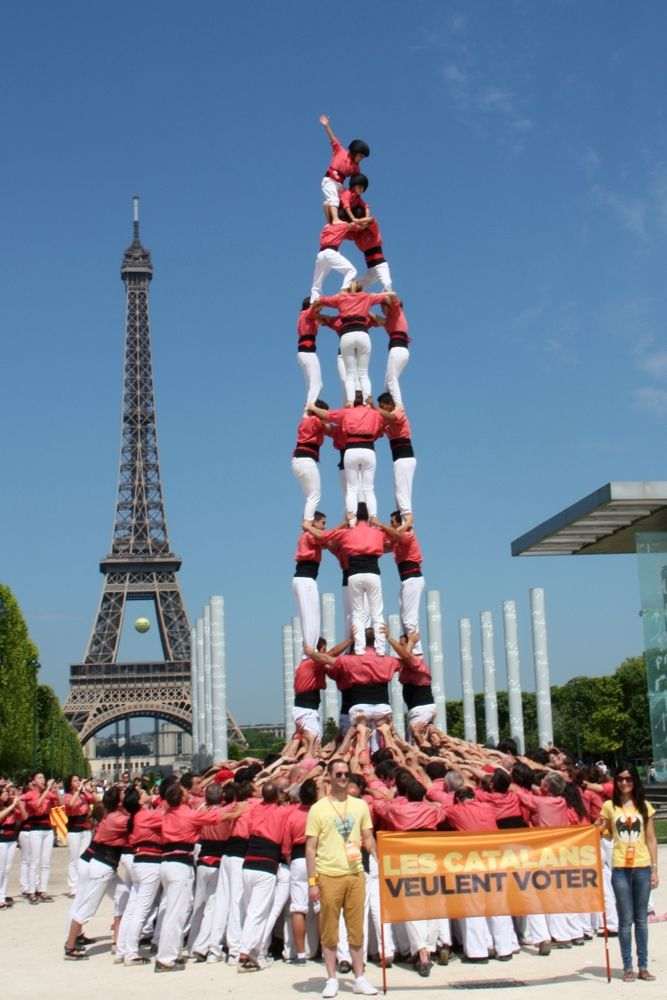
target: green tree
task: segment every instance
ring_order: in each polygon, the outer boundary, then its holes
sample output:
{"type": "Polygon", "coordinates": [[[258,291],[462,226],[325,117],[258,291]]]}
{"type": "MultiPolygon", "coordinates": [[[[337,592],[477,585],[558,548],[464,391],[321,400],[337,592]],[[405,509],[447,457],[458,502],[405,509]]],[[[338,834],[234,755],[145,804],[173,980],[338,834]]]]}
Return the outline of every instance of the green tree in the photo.
{"type": "Polygon", "coordinates": [[[30,639],[27,627],[17,602],[9,587],[0,584],[0,771],[13,774],[30,766],[34,749],[36,678],[38,666],[37,649],[30,639]]]}

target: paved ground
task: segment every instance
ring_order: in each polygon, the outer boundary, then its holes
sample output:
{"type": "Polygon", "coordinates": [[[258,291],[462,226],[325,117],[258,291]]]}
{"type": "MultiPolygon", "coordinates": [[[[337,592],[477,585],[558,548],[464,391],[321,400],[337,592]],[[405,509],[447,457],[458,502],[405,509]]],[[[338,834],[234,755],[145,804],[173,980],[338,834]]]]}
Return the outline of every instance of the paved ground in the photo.
{"type": "MultiPolygon", "coordinates": [[[[79,963],[63,962],[62,949],[69,900],[62,895],[65,887],[66,850],[55,850],[51,889],[56,901],[35,907],[20,901],[10,910],[0,912],[0,958],[2,965],[1,997],[9,999],[46,997],[50,1000],[72,1000],[72,996],[83,996],[97,1000],[150,1000],[159,996],[160,1000],[200,1000],[210,994],[253,1000],[270,996],[271,1000],[297,1000],[301,996],[318,996],[323,986],[323,970],[320,964],[310,963],[304,968],[294,968],[281,962],[260,973],[242,975],[223,965],[189,965],[184,972],[156,977],[151,966],[129,969],[111,964],[109,928],[112,910],[107,899],[86,931],[98,941],[90,950],[91,960],[79,963]]],[[[585,1000],[612,1000],[616,997],[665,997],[667,986],[667,921],[650,925],[651,969],[658,978],[655,983],[623,984],[617,976],[620,964],[617,939],[609,941],[614,977],[610,986],[606,981],[603,940],[598,939],[581,948],[555,952],[548,958],[539,958],[525,950],[510,963],[489,962],[487,966],[467,966],[456,960],[447,967],[435,967],[429,980],[419,979],[413,971],[399,966],[388,970],[389,993],[403,1000],[426,1000],[442,990],[458,990],[487,983],[486,987],[476,988],[473,996],[482,1000],[498,1000],[499,979],[509,987],[500,996],[511,998],[538,994],[546,999],[559,998],[564,993],[585,1000]]],[[[657,894],[657,913],[667,912],[667,846],[660,849],[661,886],[657,894]]],[[[368,978],[377,985],[381,983],[380,971],[372,963],[367,970],[368,978]]],[[[19,867],[15,862],[9,892],[20,900],[16,879],[19,867]]],[[[344,977],[339,996],[352,996],[350,977],[344,977]]]]}

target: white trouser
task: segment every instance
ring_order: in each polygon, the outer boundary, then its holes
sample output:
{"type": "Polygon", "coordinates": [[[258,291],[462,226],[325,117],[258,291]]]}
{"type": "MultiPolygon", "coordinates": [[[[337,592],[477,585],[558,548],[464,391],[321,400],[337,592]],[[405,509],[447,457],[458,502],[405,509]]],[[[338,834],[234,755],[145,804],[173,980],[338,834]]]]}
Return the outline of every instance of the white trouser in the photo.
{"type": "Polygon", "coordinates": [[[353,264],[337,250],[331,249],[320,250],[317,255],[315,263],[312,286],[310,296],[311,305],[321,297],[324,282],[327,276],[332,270],[342,274],[341,289],[345,288],[355,279],[357,272],[353,264]]]}
{"type": "Polygon", "coordinates": [[[30,893],[30,887],[29,875],[30,869],[30,833],[26,830],[19,832],[18,843],[21,854],[20,869],[20,888],[22,893],[30,893]]]}
{"type": "Polygon", "coordinates": [[[271,944],[274,928],[278,925],[290,897],[290,867],[282,862],[278,867],[272,905],[264,928],[259,953],[260,957],[266,957],[271,944]]]}
{"type": "MultiPolygon", "coordinates": [[[[372,925],[380,954],[382,954],[382,944],[380,936],[380,906],[379,879],[377,862],[374,856],[369,855],[369,871],[366,876],[365,885],[364,943],[364,957],[366,961],[368,954],[369,927],[372,925]]],[[[383,927],[384,941],[384,954],[387,959],[393,959],[395,951],[394,938],[392,925],[384,923],[383,927]]]]}
{"type": "Polygon", "coordinates": [[[409,709],[407,718],[409,724],[427,725],[433,723],[437,713],[437,709],[435,703],[428,703],[423,705],[419,705],[409,709]]]}
{"type": "MultiPolygon", "coordinates": [[[[424,576],[411,577],[401,581],[400,587],[399,604],[401,622],[404,632],[409,635],[415,632],[419,632],[420,604],[425,585],[424,576]]],[[[413,653],[420,656],[423,651],[421,640],[413,648],[413,653]]]]}
{"type": "Polygon", "coordinates": [[[312,458],[306,457],[292,457],[292,470],[300,485],[305,498],[304,512],[303,516],[304,520],[312,521],[321,497],[321,489],[319,463],[312,458]]]}
{"type": "MultiPolygon", "coordinates": [[[[346,370],[344,361],[339,347],[336,359],[337,369],[338,375],[342,386],[343,396],[343,401],[347,402],[346,379],[346,370]]],[[[358,381],[355,387],[355,391],[362,389],[358,381]]]]}
{"type": "MultiPolygon", "coordinates": [[[[352,606],[349,585],[346,584],[341,587],[342,598],[342,602],[344,617],[344,634],[349,637],[352,632],[352,606]]],[[[366,593],[364,595],[364,613],[365,617],[364,626],[364,630],[370,627],[371,623],[368,607],[368,601],[366,593]]]]}
{"type": "Polygon", "coordinates": [[[464,952],[467,958],[486,958],[492,945],[492,937],[485,917],[470,917],[460,920],[459,924],[464,952]]]}
{"type": "Polygon", "coordinates": [[[29,870],[28,874],[29,892],[34,893],[39,892],[46,893],[48,886],[50,871],[51,857],[53,846],[53,829],[46,830],[34,830],[29,832],[29,870]]]}
{"type": "Polygon", "coordinates": [[[348,577],[348,587],[352,612],[352,628],[355,644],[355,652],[358,656],[363,654],[365,647],[365,631],[368,614],[370,618],[371,626],[375,632],[375,648],[379,655],[384,655],[386,644],[385,638],[381,631],[384,625],[383,612],[383,597],[381,579],[380,575],[375,573],[354,573],[348,577]]]}
{"type": "Polygon", "coordinates": [[[392,291],[392,280],[388,261],[384,261],[367,269],[366,273],[361,278],[360,283],[364,289],[377,282],[381,285],[383,291],[388,292],[392,291]]]}
{"type": "Polygon", "coordinates": [[[206,926],[206,931],[203,935],[205,914],[210,912],[210,922],[212,922],[215,895],[219,879],[220,868],[206,865],[198,865],[196,871],[194,898],[189,932],[187,942],[188,951],[205,955],[208,950],[207,944],[210,927],[206,926]],[[203,939],[206,938],[206,945],[203,939]]]}
{"type": "Polygon", "coordinates": [[[614,892],[613,891],[611,875],[612,868],[611,867],[613,847],[612,841],[601,837],[601,852],[603,864],[602,868],[603,872],[603,886],[607,927],[608,931],[618,932],[618,916],[614,892]]]}
{"type": "Polygon", "coordinates": [[[309,909],[308,880],[306,862],[305,857],[293,859],[291,862],[289,868],[290,879],[289,883],[290,903],[290,913],[300,913],[305,915],[309,909]]]}
{"type": "Polygon", "coordinates": [[[398,346],[389,349],[388,354],[384,387],[391,395],[393,400],[397,407],[403,408],[402,396],[399,383],[400,377],[409,360],[409,351],[407,347],[398,346]]]}
{"type": "Polygon", "coordinates": [[[245,910],[245,917],[241,935],[240,954],[256,957],[259,953],[263,938],[265,925],[271,909],[276,885],[276,875],[271,873],[243,868],[243,903],[245,910]]]}
{"type": "Polygon", "coordinates": [[[93,858],[87,864],[87,876],[81,871],[78,885],[77,894],[72,904],[69,915],[69,919],[83,925],[95,915],[106,892],[111,893],[115,887],[116,873],[112,867],[93,858]]]}
{"type": "Polygon", "coordinates": [[[82,853],[86,850],[90,843],[92,834],[91,830],[83,830],[76,832],[68,832],[67,837],[67,843],[69,854],[68,879],[68,891],[71,893],[76,893],[78,884],[79,868],[79,860],[82,853]]]}
{"type": "Polygon", "coordinates": [[[416,457],[412,457],[400,458],[393,461],[393,466],[394,486],[396,505],[402,516],[412,513],[412,488],[416,465],[416,457]]]}
{"type": "Polygon", "coordinates": [[[314,352],[299,351],[297,354],[297,360],[303,371],[306,388],[306,399],[305,403],[306,407],[310,406],[319,398],[323,385],[322,380],[321,367],[317,354],[314,352]]]}
{"type": "Polygon", "coordinates": [[[343,185],[329,177],[325,175],[322,179],[321,186],[325,206],[338,207],[340,203],[340,193],[343,189],[343,185]]]}
{"type": "Polygon", "coordinates": [[[231,856],[225,856],[223,860],[229,888],[229,911],[226,932],[226,938],[229,956],[238,956],[240,947],[242,928],[245,915],[243,885],[243,858],[231,856]]]}
{"type": "Polygon", "coordinates": [[[410,951],[412,955],[416,955],[421,949],[427,949],[429,953],[435,951],[437,945],[438,929],[438,921],[434,919],[428,920],[406,921],[404,924],[410,946],[410,951]]]}
{"type": "Polygon", "coordinates": [[[157,862],[135,862],[131,865],[131,885],[129,897],[120,925],[116,945],[116,954],[130,960],[139,957],[139,942],[144,923],[153,906],[160,888],[160,878],[161,864],[157,862]]]}
{"type": "Polygon", "coordinates": [[[364,401],[371,395],[372,391],[370,379],[368,373],[371,349],[370,337],[367,331],[362,329],[357,329],[344,333],[340,339],[340,348],[345,370],[346,401],[350,404],[354,402],[356,387],[360,387],[364,401]]]}
{"type": "Polygon", "coordinates": [[[321,739],[322,733],[320,714],[316,709],[294,706],[292,710],[293,721],[296,729],[300,729],[310,733],[321,739]]]}
{"type": "MultiPolygon", "coordinates": [[[[304,644],[316,648],[320,636],[321,620],[320,599],[317,581],[310,577],[293,576],[292,581],[292,588],[297,607],[298,615],[300,619],[303,639],[304,644]]],[[[302,650],[301,657],[305,656],[302,650]]]]}
{"type": "Polygon", "coordinates": [[[164,894],[164,916],[161,923],[157,955],[157,961],[172,966],[180,955],[183,941],[184,929],[190,915],[192,905],[194,873],[192,866],[176,861],[162,861],[161,866],[161,883],[164,894]]]}
{"type": "Polygon", "coordinates": [[[228,919],[230,903],[229,885],[223,857],[218,870],[218,877],[213,889],[212,895],[208,898],[201,923],[199,934],[192,944],[191,951],[204,955],[210,953],[218,957],[222,956],[222,944],[228,919]]]}
{"type": "Polygon", "coordinates": [[[117,880],[114,897],[114,917],[121,917],[125,911],[129,898],[132,881],[131,871],[133,863],[133,855],[126,853],[121,855],[117,871],[117,880]]]}
{"type": "Polygon", "coordinates": [[[495,915],[487,918],[487,925],[493,941],[493,946],[497,955],[502,956],[512,954],[517,944],[513,923],[511,916],[505,915],[495,915]]]}
{"type": "Polygon", "coordinates": [[[376,456],[374,450],[366,448],[351,447],[345,450],[344,461],[344,468],[346,480],[346,493],[345,504],[347,513],[356,517],[357,504],[362,501],[367,504],[369,516],[373,517],[377,516],[377,502],[374,487],[374,481],[376,465],[376,456]]]}
{"type": "Polygon", "coordinates": [[[5,902],[9,874],[14,855],[17,848],[17,841],[0,843],[0,904],[5,902]]]}

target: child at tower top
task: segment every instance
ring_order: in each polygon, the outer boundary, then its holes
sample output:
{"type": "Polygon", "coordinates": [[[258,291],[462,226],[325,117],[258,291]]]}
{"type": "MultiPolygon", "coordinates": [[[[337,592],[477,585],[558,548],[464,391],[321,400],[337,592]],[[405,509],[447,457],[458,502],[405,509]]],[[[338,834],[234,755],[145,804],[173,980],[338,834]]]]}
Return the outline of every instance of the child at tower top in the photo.
{"type": "Polygon", "coordinates": [[[330,140],[332,148],[332,157],[322,182],[321,186],[324,197],[324,213],[328,222],[338,221],[339,217],[338,211],[343,184],[346,178],[358,174],[360,161],[371,154],[368,144],[364,140],[358,139],[352,140],[346,150],[342,145],[331,129],[328,115],[320,115],[320,122],[324,128],[330,140]]]}
{"type": "Polygon", "coordinates": [[[363,173],[357,173],[350,178],[348,189],[344,190],[340,193],[339,217],[345,221],[352,222],[365,219],[371,221],[371,215],[369,207],[363,196],[368,187],[368,179],[363,173]]]}

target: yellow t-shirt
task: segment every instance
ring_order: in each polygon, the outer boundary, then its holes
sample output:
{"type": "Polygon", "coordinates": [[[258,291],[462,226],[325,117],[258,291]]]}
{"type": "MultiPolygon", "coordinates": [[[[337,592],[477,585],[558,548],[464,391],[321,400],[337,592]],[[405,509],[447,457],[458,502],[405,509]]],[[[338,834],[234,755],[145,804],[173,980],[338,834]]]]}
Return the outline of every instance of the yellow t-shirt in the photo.
{"type": "MultiPolygon", "coordinates": [[[[647,845],[643,818],[632,802],[622,806],[615,806],[611,800],[607,800],[603,805],[600,816],[609,822],[612,832],[613,845],[612,862],[612,867],[628,867],[632,868],[647,867],[651,865],[651,859],[647,845]]],[[[655,811],[654,807],[647,801],[646,805],[648,818],[654,815],[655,811]]]]}
{"type": "Polygon", "coordinates": [[[363,870],[362,862],[359,853],[359,860],[349,860],[345,844],[353,845],[360,852],[362,831],[372,830],[372,823],[368,806],[363,800],[349,796],[343,801],[333,800],[328,797],[322,798],[310,808],[307,819],[306,836],[318,837],[316,857],[316,870],[318,874],[334,876],[340,876],[359,873],[363,870]]]}

